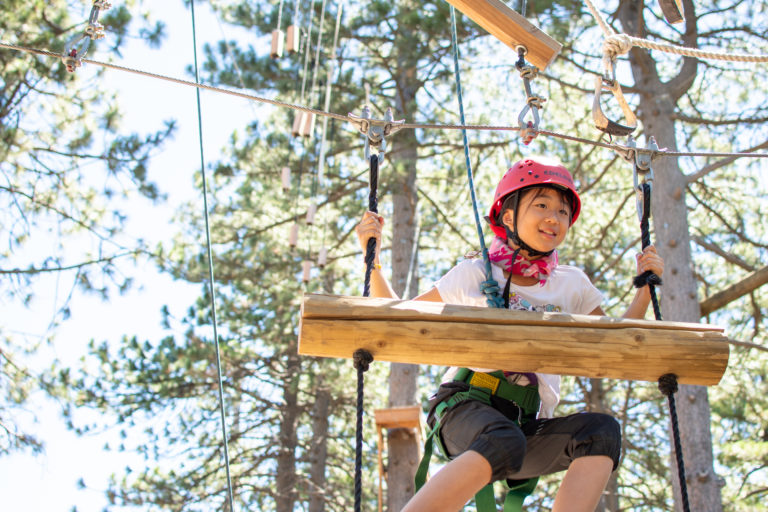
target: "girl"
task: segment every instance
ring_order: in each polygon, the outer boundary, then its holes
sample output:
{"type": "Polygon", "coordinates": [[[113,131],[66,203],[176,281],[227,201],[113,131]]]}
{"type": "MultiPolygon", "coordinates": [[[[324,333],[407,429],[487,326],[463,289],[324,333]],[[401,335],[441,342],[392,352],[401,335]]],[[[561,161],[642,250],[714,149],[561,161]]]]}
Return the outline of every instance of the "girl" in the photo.
{"type": "MultiPolygon", "coordinates": [[[[518,373],[515,369],[449,368],[440,387],[430,401],[429,424],[434,425],[436,409],[440,409],[440,441],[451,461],[432,477],[404,508],[404,512],[459,511],[485,484],[502,479],[522,480],[567,469],[553,506],[553,512],[594,511],[612,471],[618,466],[621,440],[619,424],[610,416],[597,413],[583,413],[553,419],[554,408],[559,400],[560,376],[536,373],[518,373]],[[450,399],[469,389],[470,385],[498,389],[488,400],[450,399]]],[[[533,157],[516,162],[499,181],[487,221],[495,235],[489,249],[493,276],[508,308],[535,311],[555,311],[579,314],[605,315],[600,306],[603,297],[579,268],[559,264],[556,250],[579,215],[581,203],[570,172],[559,162],[543,157],[533,157]]],[[[486,279],[484,260],[480,259],[463,260],[415,300],[435,301],[472,306],[487,306],[481,286],[486,279]]],[[[374,267],[371,277],[371,297],[398,298],[381,271],[379,260],[383,217],[367,211],[356,230],[363,250],[372,236],[377,240],[374,267]]],[[[665,265],[652,245],[636,257],[638,274],[649,270],[661,276],[665,265]]],[[[648,286],[638,289],[624,318],[644,318],[650,300],[648,286]]]]}

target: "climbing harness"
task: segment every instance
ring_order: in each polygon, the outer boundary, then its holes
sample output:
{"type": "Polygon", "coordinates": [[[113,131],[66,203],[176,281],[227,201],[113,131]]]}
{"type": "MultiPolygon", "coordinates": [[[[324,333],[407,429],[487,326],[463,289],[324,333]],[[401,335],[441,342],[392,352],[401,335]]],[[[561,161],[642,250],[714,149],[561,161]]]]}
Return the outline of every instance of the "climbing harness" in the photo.
{"type": "Polygon", "coordinates": [[[537,67],[525,62],[525,56],[528,50],[523,45],[517,46],[518,60],[515,65],[519,71],[522,79],[526,96],[526,104],[519,114],[518,118],[519,134],[524,144],[529,145],[532,140],[537,136],[540,122],[539,110],[541,110],[546,99],[533,94],[531,86],[531,81],[537,77],[539,71],[537,67]],[[525,117],[530,111],[533,120],[525,121],[525,117]]]}
{"type": "MultiPolygon", "coordinates": [[[[440,431],[445,414],[458,405],[468,400],[475,400],[492,407],[492,397],[497,397],[513,403],[517,407],[518,417],[513,419],[516,425],[521,426],[528,421],[535,418],[539,408],[540,401],[537,386],[521,386],[508,383],[503,371],[499,370],[491,373],[476,372],[466,368],[460,368],[454,378],[454,382],[466,383],[470,387],[465,391],[458,391],[435,406],[433,415],[434,423],[427,434],[424,449],[424,454],[415,474],[415,486],[417,491],[425,484],[433,449],[433,445],[436,441],[440,451],[448,459],[449,454],[441,438],[440,431]]],[[[511,482],[507,482],[507,493],[504,503],[503,512],[521,512],[524,499],[533,492],[539,477],[535,478],[511,482]]],[[[485,486],[476,494],[475,499],[478,511],[483,512],[496,511],[496,506],[492,483],[485,486]]]]}
{"type": "Polygon", "coordinates": [[[634,113],[624,97],[621,87],[617,79],[615,70],[616,58],[610,51],[606,50],[603,61],[604,65],[604,74],[595,78],[595,89],[592,112],[594,124],[600,130],[612,136],[626,136],[631,134],[637,128],[637,119],[634,113]],[[610,92],[618,104],[626,120],[626,124],[621,124],[608,118],[603,111],[601,105],[601,96],[604,91],[610,92]]]}
{"type": "MultiPolygon", "coordinates": [[[[640,224],[642,245],[643,250],[651,245],[649,222],[651,211],[651,202],[652,184],[654,177],[652,165],[652,154],[643,154],[630,150],[621,155],[633,163],[633,183],[636,195],[637,213],[640,224]]],[[[678,389],[677,376],[670,373],[661,376],[658,381],[659,390],[668,398],[673,435],[673,440],[676,458],[681,495],[681,500],[684,512],[690,512],[683,455],[674,395],[678,389]]],[[[662,317],[655,287],[662,284],[661,279],[651,271],[647,271],[635,277],[633,282],[635,287],[640,288],[647,285],[650,293],[655,319],[661,321],[662,317]]],[[[654,138],[650,137],[645,148],[657,152],[658,146],[654,138]]],[[[637,147],[635,141],[630,134],[627,144],[629,148],[637,147]]]]}
{"type": "Polygon", "coordinates": [[[89,48],[92,40],[97,39],[101,39],[105,37],[105,31],[104,26],[98,23],[98,18],[101,11],[110,9],[111,5],[108,0],[93,0],[93,3],[85,30],[68,43],[63,54],[61,56],[61,60],[65,65],[68,72],[72,73],[82,65],[82,60],[89,48]]]}

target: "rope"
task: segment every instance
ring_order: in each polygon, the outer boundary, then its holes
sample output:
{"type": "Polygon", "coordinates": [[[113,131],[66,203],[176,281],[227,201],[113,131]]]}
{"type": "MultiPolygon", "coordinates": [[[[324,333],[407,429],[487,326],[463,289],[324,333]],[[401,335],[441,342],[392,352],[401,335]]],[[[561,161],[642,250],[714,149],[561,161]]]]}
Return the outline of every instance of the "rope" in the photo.
{"type": "Polygon", "coordinates": [[[459,58],[456,23],[455,9],[452,5],[450,10],[451,16],[452,40],[456,88],[459,107],[466,167],[467,168],[468,182],[479,241],[485,265],[486,279],[481,285],[481,289],[485,295],[489,307],[496,308],[503,307],[503,300],[499,293],[498,283],[493,279],[490,260],[485,242],[477,204],[472,168],[469,153],[469,147],[466,128],[464,128],[465,120],[459,64],[459,58]]]}
{"type": "Polygon", "coordinates": [[[354,508],[355,512],[360,512],[362,500],[362,442],[363,420],[364,372],[368,370],[370,364],[373,360],[373,356],[366,349],[357,349],[353,355],[354,365],[357,370],[357,393],[356,416],[356,439],[355,462],[355,483],[354,508]]]}
{"type": "Polygon", "coordinates": [[[737,62],[760,63],[768,62],[768,55],[755,55],[703,50],[666,43],[661,43],[616,32],[613,28],[608,25],[591,0],[586,0],[589,10],[605,35],[604,52],[614,60],[616,56],[628,53],[633,46],[640,47],[678,55],[703,59],[737,62]]]}
{"type": "MultiPolygon", "coordinates": [[[[348,122],[350,118],[345,115],[311,108],[301,105],[257,96],[230,89],[212,86],[109,63],[84,58],[81,62],[119,71],[132,73],[152,78],[233,96],[249,100],[318,115],[348,122]]],[[[632,148],[619,144],[612,144],[547,130],[537,130],[535,134],[552,137],[616,151],[626,151],[630,149],[639,154],[649,155],[653,157],[731,157],[768,158],[768,153],[736,152],[674,152],[663,150],[651,150],[643,148],[632,148]]],[[[466,130],[481,131],[520,131],[519,126],[493,125],[478,125],[470,124],[466,125],[415,123],[405,123],[398,126],[402,129],[466,130]]],[[[62,56],[57,53],[0,42],[0,48],[4,48],[58,59],[62,56]]]]}
{"type": "MultiPolygon", "coordinates": [[[[679,427],[674,395],[678,388],[676,374],[666,374],[659,378],[658,385],[661,392],[668,397],[674,444],[677,463],[682,505],[684,512],[689,512],[689,505],[681,440],[680,439],[679,427]]],[[[645,182],[641,184],[643,198],[642,215],[640,220],[642,248],[644,249],[651,244],[649,221],[651,209],[651,194],[652,188],[651,183],[645,182]]],[[[634,278],[634,285],[639,288],[648,285],[656,321],[661,321],[662,317],[654,286],[661,284],[661,279],[654,273],[647,271],[634,278]]]]}
{"type": "MultiPolygon", "coordinates": [[[[196,92],[201,169],[204,213],[206,236],[206,244],[208,263],[209,287],[213,328],[217,373],[220,417],[223,442],[223,449],[228,495],[229,511],[234,512],[233,497],[228,449],[228,438],[226,426],[221,358],[217,326],[217,319],[215,299],[215,284],[208,209],[207,192],[203,138],[203,129],[201,109],[200,90],[197,88],[196,92]]],[[[190,2],[191,10],[195,80],[199,83],[199,72],[197,54],[196,31],[194,1],[190,2]]]]}
{"type": "MultiPolygon", "coordinates": [[[[378,168],[379,160],[378,155],[370,155],[370,162],[369,193],[368,210],[378,214],[378,201],[377,197],[378,179],[378,168]]],[[[367,240],[366,254],[364,259],[366,264],[363,297],[370,297],[370,281],[376,249],[376,239],[372,237],[367,240]]]]}

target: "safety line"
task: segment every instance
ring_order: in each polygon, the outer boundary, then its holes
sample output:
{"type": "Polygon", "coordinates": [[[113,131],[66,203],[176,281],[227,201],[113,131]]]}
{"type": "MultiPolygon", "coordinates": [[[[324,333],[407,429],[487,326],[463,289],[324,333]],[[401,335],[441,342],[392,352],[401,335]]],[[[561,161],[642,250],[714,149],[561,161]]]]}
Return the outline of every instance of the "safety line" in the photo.
{"type": "MultiPolygon", "coordinates": [[[[349,117],[341,114],[310,108],[305,106],[257,96],[241,92],[236,90],[217,87],[118,65],[84,58],[81,62],[115,70],[137,74],[182,85],[189,86],[242,98],[253,101],[310,113],[344,121],[350,121],[349,117]]],[[[619,144],[611,144],[546,130],[536,130],[537,134],[605,148],[618,151],[625,151],[630,149],[640,154],[648,154],[654,157],[735,157],[768,158],[768,153],[730,152],[673,152],[662,150],[651,150],[643,148],[632,148],[619,144]]],[[[465,130],[486,131],[512,131],[519,132],[519,127],[515,126],[485,125],[463,125],[416,123],[404,123],[397,126],[403,129],[465,130]]],[[[60,59],[61,55],[57,53],[0,42],[0,47],[60,59]]]]}
{"type": "MultiPolygon", "coordinates": [[[[222,434],[223,438],[223,451],[227,483],[229,510],[234,512],[233,493],[230,471],[230,464],[228,450],[228,440],[224,400],[222,368],[217,325],[217,319],[215,299],[215,286],[207,196],[207,181],[206,177],[203,138],[203,128],[201,108],[200,89],[196,89],[199,141],[201,165],[201,171],[203,194],[203,203],[206,237],[206,244],[208,263],[209,285],[214,343],[215,350],[218,385],[219,408],[222,434]]],[[[191,13],[195,79],[199,84],[199,72],[197,54],[195,14],[194,0],[190,1],[191,13]]]]}

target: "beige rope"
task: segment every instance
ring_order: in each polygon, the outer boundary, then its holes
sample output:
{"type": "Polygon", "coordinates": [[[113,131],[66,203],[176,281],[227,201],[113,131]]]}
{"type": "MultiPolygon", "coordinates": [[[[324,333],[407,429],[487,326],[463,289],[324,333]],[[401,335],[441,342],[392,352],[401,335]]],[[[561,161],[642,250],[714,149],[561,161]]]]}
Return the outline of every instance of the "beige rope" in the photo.
{"type": "Polygon", "coordinates": [[[626,54],[634,46],[700,59],[758,63],[768,62],[768,55],[758,55],[742,54],[714,51],[710,51],[664,43],[657,42],[624,34],[618,34],[613,28],[608,25],[591,0],[586,0],[589,10],[602,30],[605,36],[604,47],[604,53],[615,61],[616,56],[626,54]]]}

